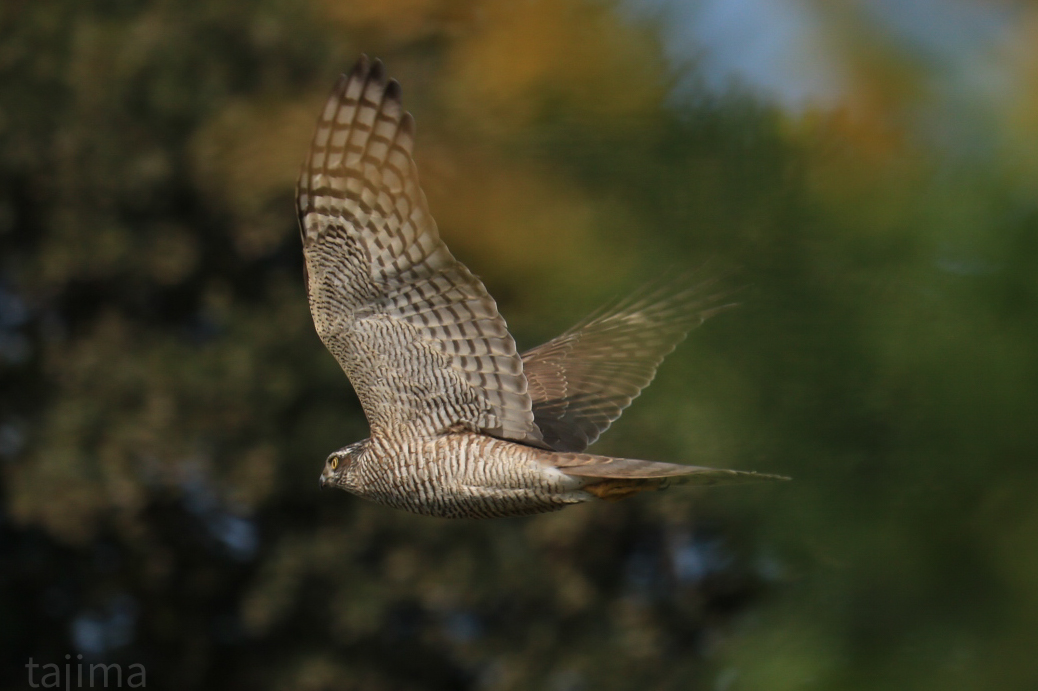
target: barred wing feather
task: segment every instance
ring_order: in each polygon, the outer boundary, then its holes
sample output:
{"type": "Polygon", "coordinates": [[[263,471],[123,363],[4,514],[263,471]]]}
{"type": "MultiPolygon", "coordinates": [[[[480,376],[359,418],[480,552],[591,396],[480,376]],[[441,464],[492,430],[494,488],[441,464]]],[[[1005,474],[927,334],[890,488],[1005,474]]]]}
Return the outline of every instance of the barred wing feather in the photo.
{"type": "Polygon", "coordinates": [[[399,84],[385,79],[382,63],[363,57],[349,76],[340,77],[320,118],[296,191],[311,311],[319,336],[346,372],[362,404],[374,434],[399,432],[403,427],[418,435],[432,435],[458,424],[490,434],[537,445],[542,438],[534,422],[527,381],[512,337],[481,281],[453,257],[439,237],[413,163],[414,121],[401,107],[399,84]]]}
{"type": "Polygon", "coordinates": [[[711,281],[689,286],[685,280],[659,288],[648,288],[609,308],[593,314],[558,337],[523,354],[523,364],[533,402],[533,413],[546,445],[557,451],[580,452],[597,439],[652,380],[660,363],[686,335],[688,331],[728,305],[717,305],[722,295],[706,293],[711,281]]]}

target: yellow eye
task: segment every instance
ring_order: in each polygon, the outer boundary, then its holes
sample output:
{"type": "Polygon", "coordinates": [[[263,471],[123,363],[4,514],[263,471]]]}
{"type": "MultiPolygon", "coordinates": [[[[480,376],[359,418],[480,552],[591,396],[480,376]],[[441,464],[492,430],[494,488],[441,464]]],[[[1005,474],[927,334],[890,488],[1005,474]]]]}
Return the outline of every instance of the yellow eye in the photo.
{"type": "Polygon", "coordinates": [[[337,457],[333,457],[330,462],[330,466],[332,470],[336,470],[338,465],[339,461],[337,457]]]}

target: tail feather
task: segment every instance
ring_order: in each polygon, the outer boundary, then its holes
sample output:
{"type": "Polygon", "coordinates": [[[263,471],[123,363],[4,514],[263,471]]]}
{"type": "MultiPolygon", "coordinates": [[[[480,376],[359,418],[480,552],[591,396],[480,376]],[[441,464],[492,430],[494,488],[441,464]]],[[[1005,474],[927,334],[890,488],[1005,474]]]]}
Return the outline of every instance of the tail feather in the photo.
{"type": "Polygon", "coordinates": [[[622,480],[668,479],[669,484],[694,484],[698,485],[735,484],[769,481],[789,480],[789,477],[754,472],[712,468],[583,454],[567,453],[551,454],[555,467],[568,475],[582,477],[622,480]]]}

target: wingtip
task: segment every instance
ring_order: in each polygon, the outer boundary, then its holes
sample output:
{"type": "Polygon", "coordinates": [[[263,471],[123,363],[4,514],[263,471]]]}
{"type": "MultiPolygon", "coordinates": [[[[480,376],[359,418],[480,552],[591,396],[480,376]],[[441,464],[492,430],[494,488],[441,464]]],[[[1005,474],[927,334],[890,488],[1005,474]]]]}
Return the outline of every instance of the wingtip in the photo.
{"type": "Polygon", "coordinates": [[[352,81],[373,82],[385,88],[386,84],[386,76],[385,67],[381,59],[375,58],[374,60],[370,59],[368,55],[362,53],[349,73],[341,76],[336,86],[344,86],[352,81]]]}
{"type": "Polygon", "coordinates": [[[333,97],[340,97],[345,91],[355,72],[355,70],[349,74],[340,74],[332,89],[331,93],[333,97]]]}
{"type": "Polygon", "coordinates": [[[368,81],[377,83],[384,87],[386,84],[386,76],[384,64],[380,59],[376,58],[371,64],[370,70],[368,72],[368,81]]]}
{"type": "Polygon", "coordinates": [[[362,53],[349,74],[350,77],[366,75],[369,71],[371,62],[367,54],[362,53]]]}
{"type": "Polygon", "coordinates": [[[399,127],[399,132],[408,136],[412,139],[414,138],[416,127],[415,121],[411,113],[405,111],[401,119],[399,127]]]}
{"type": "Polygon", "coordinates": [[[339,98],[344,94],[349,84],[356,80],[364,81],[369,73],[371,61],[366,54],[361,54],[356,62],[349,72],[340,74],[332,90],[332,97],[339,98]]]}
{"type": "Polygon", "coordinates": [[[393,101],[399,105],[402,100],[402,89],[399,83],[396,79],[390,79],[386,84],[384,92],[384,101],[393,101]]]}

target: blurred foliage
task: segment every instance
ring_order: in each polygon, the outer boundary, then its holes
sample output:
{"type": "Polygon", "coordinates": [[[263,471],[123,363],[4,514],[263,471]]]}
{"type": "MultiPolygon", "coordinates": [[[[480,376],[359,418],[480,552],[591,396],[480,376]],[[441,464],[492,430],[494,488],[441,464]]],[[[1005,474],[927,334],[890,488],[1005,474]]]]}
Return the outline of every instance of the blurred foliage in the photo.
{"type": "Polygon", "coordinates": [[[826,6],[845,41],[853,85],[837,107],[788,116],[736,93],[674,99],[656,30],[609,4],[587,0],[212,0],[200,4],[167,0],[6,1],[0,16],[0,687],[24,689],[26,661],[61,663],[65,656],[147,665],[149,688],[294,689],[1026,689],[1038,686],[1038,521],[1035,416],[1038,393],[1038,205],[1034,202],[1038,12],[1031,12],[1004,55],[1027,88],[991,116],[992,155],[957,158],[932,145],[919,118],[927,70],[863,29],[849,1],[826,6]],[[598,304],[672,267],[736,267],[742,307],[708,323],[669,359],[656,382],[596,448],[603,452],[786,473],[797,479],[785,487],[671,492],[526,519],[452,523],[412,516],[317,488],[325,454],[366,434],[364,415],[309,323],[292,202],[294,180],[324,95],[361,51],[385,58],[419,124],[417,161],[445,241],[487,284],[524,348],[551,337],[598,304]]]}

